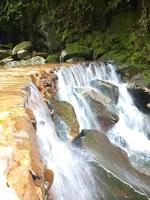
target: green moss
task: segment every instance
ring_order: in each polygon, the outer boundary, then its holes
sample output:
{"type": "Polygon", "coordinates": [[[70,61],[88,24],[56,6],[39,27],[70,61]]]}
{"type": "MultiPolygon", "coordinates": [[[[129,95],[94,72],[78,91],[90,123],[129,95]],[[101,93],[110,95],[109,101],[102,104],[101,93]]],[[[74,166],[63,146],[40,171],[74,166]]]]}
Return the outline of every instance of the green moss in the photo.
{"type": "Polygon", "coordinates": [[[144,70],[141,74],[142,79],[145,85],[150,85],[150,67],[149,65],[149,69],[144,70]]]}
{"type": "Polygon", "coordinates": [[[92,57],[92,52],[90,48],[83,43],[81,42],[74,42],[76,43],[67,44],[66,49],[67,54],[66,59],[68,59],[72,57],[77,57],[75,56],[79,57],[83,57],[87,59],[91,59],[92,57]]]}
{"type": "Polygon", "coordinates": [[[32,48],[32,43],[29,41],[24,41],[20,43],[13,48],[12,55],[15,56],[16,55],[18,51],[23,50],[31,50],[32,48]]]}
{"type": "Polygon", "coordinates": [[[67,102],[55,100],[51,100],[51,101],[55,108],[57,113],[58,113],[58,116],[59,114],[62,118],[71,129],[73,131],[79,132],[79,126],[76,116],[75,112],[72,106],[67,102]]]}
{"type": "Polygon", "coordinates": [[[46,59],[46,63],[55,63],[59,62],[59,56],[57,55],[49,55],[46,59]]]}

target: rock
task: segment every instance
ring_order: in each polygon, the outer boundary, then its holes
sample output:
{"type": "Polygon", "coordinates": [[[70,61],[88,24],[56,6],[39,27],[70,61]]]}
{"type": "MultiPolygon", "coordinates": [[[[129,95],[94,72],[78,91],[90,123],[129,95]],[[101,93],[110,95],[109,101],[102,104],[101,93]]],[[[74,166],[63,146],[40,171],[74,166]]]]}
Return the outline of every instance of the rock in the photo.
{"type": "Polygon", "coordinates": [[[10,61],[5,64],[6,67],[10,67],[21,66],[21,64],[22,66],[21,61],[10,61]]]}
{"type": "Polygon", "coordinates": [[[141,86],[137,84],[130,82],[127,87],[129,92],[133,98],[133,100],[138,109],[139,109],[143,112],[147,114],[150,114],[150,107],[147,106],[150,104],[150,88],[147,88],[143,86],[141,86]]]}
{"type": "Polygon", "coordinates": [[[48,53],[46,52],[39,52],[33,51],[32,56],[34,57],[38,56],[42,57],[46,59],[48,55],[48,53]]]}
{"type": "Polygon", "coordinates": [[[31,58],[32,57],[31,52],[30,52],[27,50],[19,50],[17,53],[18,59],[21,60],[27,60],[31,58]]]}
{"type": "Polygon", "coordinates": [[[45,64],[45,59],[39,56],[35,56],[37,57],[34,57],[28,60],[15,61],[11,61],[5,64],[7,65],[5,66],[12,67],[24,65],[38,65],[45,64]]]}
{"type": "Polygon", "coordinates": [[[49,55],[46,59],[46,61],[44,62],[49,63],[58,63],[59,61],[59,56],[57,55],[49,55]]]}
{"type": "Polygon", "coordinates": [[[79,42],[80,43],[76,42],[75,43],[69,44],[67,44],[65,51],[68,53],[64,56],[64,60],[72,59],[73,58],[78,57],[76,58],[80,57],[85,58],[87,60],[91,60],[92,58],[92,53],[90,49],[90,48],[79,42]]]}
{"type": "Polygon", "coordinates": [[[98,80],[95,80],[91,81],[91,86],[95,88],[100,92],[105,95],[109,97],[112,101],[111,103],[117,104],[119,96],[119,92],[118,87],[111,83],[104,81],[98,80]]]}
{"type": "Polygon", "coordinates": [[[128,199],[147,199],[146,195],[148,196],[150,195],[150,190],[149,186],[150,182],[150,177],[144,174],[133,168],[130,162],[126,153],[120,148],[112,145],[107,136],[99,132],[90,130],[83,130],[81,135],[84,135],[74,141],[75,145],[81,144],[81,147],[84,149],[92,152],[92,156],[94,153],[94,159],[91,165],[96,165],[96,169],[94,172],[98,175],[96,175],[99,186],[104,193],[103,199],[107,199],[111,200],[114,199],[118,200],[126,199],[126,196],[128,196],[128,199]],[[142,196],[141,192],[144,194],[142,196]]]}
{"type": "Polygon", "coordinates": [[[13,58],[10,56],[5,58],[1,60],[0,61],[0,65],[6,65],[8,63],[13,61],[13,58]]]}
{"type": "Polygon", "coordinates": [[[68,102],[56,100],[57,99],[51,99],[51,105],[54,110],[53,118],[56,128],[58,135],[64,140],[68,139],[71,140],[75,138],[79,135],[79,126],[76,115],[74,109],[71,104],[68,103],[68,102]],[[68,135],[63,135],[65,133],[68,135]]]}
{"type": "Polygon", "coordinates": [[[69,63],[80,62],[84,62],[85,60],[85,58],[83,57],[72,57],[72,58],[65,61],[65,62],[69,63]]]}
{"type": "Polygon", "coordinates": [[[32,43],[29,41],[24,41],[20,43],[15,46],[12,51],[12,56],[15,60],[16,59],[18,58],[17,53],[18,55],[18,51],[23,50],[25,50],[31,52],[32,50],[32,43]]]}
{"type": "Polygon", "coordinates": [[[30,59],[32,65],[37,64],[45,64],[45,59],[43,57],[37,56],[32,58],[31,57],[31,61],[30,59]]]}
{"type": "Polygon", "coordinates": [[[64,49],[61,53],[60,60],[60,62],[64,62],[65,61],[65,57],[67,54],[67,53],[64,49]]]}
{"type": "Polygon", "coordinates": [[[112,127],[117,121],[118,123],[119,118],[117,114],[117,108],[111,102],[112,100],[107,96],[102,93],[96,91],[92,89],[86,89],[80,88],[82,89],[76,89],[76,91],[80,93],[86,100],[90,106],[91,108],[91,109],[98,120],[100,124],[100,126],[104,131],[108,131],[108,129],[112,127]]]}
{"type": "Polygon", "coordinates": [[[9,56],[11,55],[11,50],[6,50],[0,49],[0,60],[4,59],[9,56]]]}

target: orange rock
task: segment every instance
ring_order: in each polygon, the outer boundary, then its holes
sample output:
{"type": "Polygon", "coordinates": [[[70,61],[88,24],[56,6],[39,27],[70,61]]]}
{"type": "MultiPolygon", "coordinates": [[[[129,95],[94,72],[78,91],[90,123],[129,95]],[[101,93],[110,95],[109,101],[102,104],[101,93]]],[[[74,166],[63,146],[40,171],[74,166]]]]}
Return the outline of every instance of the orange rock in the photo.
{"type": "Polygon", "coordinates": [[[53,171],[47,168],[46,170],[45,168],[44,174],[45,180],[51,184],[49,185],[52,185],[54,177],[54,175],[53,171]]]}
{"type": "Polygon", "coordinates": [[[35,117],[33,112],[32,109],[28,108],[26,108],[26,112],[30,118],[31,120],[35,121],[35,117]]]}

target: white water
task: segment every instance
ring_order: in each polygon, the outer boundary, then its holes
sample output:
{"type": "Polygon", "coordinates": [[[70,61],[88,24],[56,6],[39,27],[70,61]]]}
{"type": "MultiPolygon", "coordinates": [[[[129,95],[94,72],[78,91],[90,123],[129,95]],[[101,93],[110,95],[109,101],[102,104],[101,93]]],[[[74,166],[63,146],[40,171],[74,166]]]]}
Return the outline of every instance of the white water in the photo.
{"type": "Polygon", "coordinates": [[[48,109],[43,99],[35,86],[31,83],[30,88],[29,94],[30,93],[27,104],[28,107],[32,108],[35,116],[37,125],[36,124],[37,130],[37,139],[40,147],[40,151],[43,159],[48,168],[53,170],[54,174],[54,181],[49,195],[53,199],[52,197],[53,195],[55,200],[91,200],[95,199],[99,200],[101,199],[98,194],[97,187],[96,187],[92,171],[89,162],[91,161],[92,157],[88,152],[82,151],[71,145],[72,144],[68,145],[60,141],[56,133],[54,124],[49,115],[48,109]]]}
{"type": "Polygon", "coordinates": [[[115,67],[111,64],[106,64],[102,63],[96,64],[93,63],[88,65],[86,64],[78,65],[74,65],[73,67],[67,68],[63,67],[62,69],[57,72],[58,78],[58,89],[59,87],[58,98],[62,100],[66,101],[72,104],[75,110],[80,126],[80,130],[85,129],[94,129],[99,130],[99,128],[97,120],[93,114],[85,98],[84,98],[77,92],[76,88],[84,88],[91,87],[91,81],[97,79],[101,80],[108,81],[118,86],[119,90],[119,100],[117,106],[119,113],[119,120],[117,124],[107,133],[111,141],[122,148],[128,153],[129,157],[133,157],[134,155],[134,160],[138,160],[146,162],[150,162],[150,142],[146,134],[146,128],[144,115],[136,108],[131,97],[127,91],[126,84],[122,82],[119,76],[116,71],[115,67]]]}

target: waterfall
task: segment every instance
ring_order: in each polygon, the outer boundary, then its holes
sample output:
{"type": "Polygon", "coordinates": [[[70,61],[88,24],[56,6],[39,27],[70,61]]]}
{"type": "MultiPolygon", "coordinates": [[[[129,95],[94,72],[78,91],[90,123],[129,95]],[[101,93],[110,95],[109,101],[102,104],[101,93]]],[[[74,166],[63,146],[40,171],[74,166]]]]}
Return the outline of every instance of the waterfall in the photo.
{"type": "Polygon", "coordinates": [[[90,64],[81,64],[75,65],[71,67],[63,67],[57,72],[58,78],[58,87],[59,89],[57,98],[68,102],[72,104],[75,110],[80,126],[80,130],[85,129],[92,129],[99,130],[98,124],[97,120],[93,114],[89,105],[85,98],[78,92],[79,89],[84,88],[92,88],[91,81],[97,79],[110,82],[114,84],[118,87],[119,91],[119,100],[117,106],[119,113],[119,120],[113,128],[108,132],[108,136],[112,143],[119,146],[125,150],[128,154],[131,160],[136,164],[140,162],[150,162],[150,142],[146,134],[145,123],[145,116],[138,110],[134,104],[132,99],[127,90],[126,83],[123,82],[117,72],[116,67],[109,63],[108,64],[102,63],[92,63],[90,64]]]}
{"type": "Polygon", "coordinates": [[[94,176],[91,167],[89,163],[91,162],[93,158],[91,154],[87,152],[77,148],[71,144],[66,144],[58,139],[54,124],[49,114],[48,108],[39,92],[35,86],[31,83],[29,86],[29,97],[27,103],[27,107],[29,107],[33,110],[36,120],[37,137],[37,141],[39,145],[42,158],[44,162],[48,168],[53,170],[54,174],[54,182],[51,189],[50,194],[51,199],[53,195],[55,200],[91,200],[95,199],[99,200],[100,196],[97,193],[97,188],[95,184],[94,176]]]}

